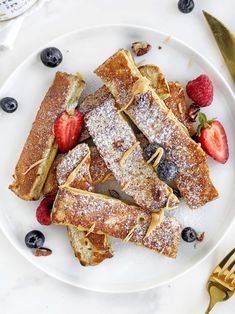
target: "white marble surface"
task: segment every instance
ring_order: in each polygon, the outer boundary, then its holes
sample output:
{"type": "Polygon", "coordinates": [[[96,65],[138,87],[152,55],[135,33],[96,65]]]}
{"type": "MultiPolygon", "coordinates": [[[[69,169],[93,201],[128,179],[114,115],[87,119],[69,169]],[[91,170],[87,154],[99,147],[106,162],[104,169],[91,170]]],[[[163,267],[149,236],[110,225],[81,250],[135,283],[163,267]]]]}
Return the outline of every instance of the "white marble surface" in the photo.
{"type": "MultiPolygon", "coordinates": [[[[69,286],[49,277],[34,267],[16,252],[0,231],[0,274],[1,278],[0,293],[0,314],[44,314],[78,312],[107,314],[111,313],[134,314],[167,314],[171,313],[180,314],[195,314],[204,313],[208,300],[205,284],[208,276],[216,263],[230,250],[234,247],[235,229],[234,226],[213,254],[202,263],[182,277],[163,287],[145,292],[124,295],[120,294],[115,295],[90,292],[69,286]]],[[[116,1],[106,0],[53,0],[34,15],[27,18],[18,37],[13,51],[0,50],[0,86],[15,68],[23,60],[33,51],[57,36],[84,26],[108,23],[125,23],[149,26],[162,31],[167,32],[181,39],[203,54],[210,61],[216,66],[229,83],[233,90],[235,86],[230,77],[201,13],[202,8],[207,10],[222,20],[235,32],[234,14],[235,8],[235,2],[230,0],[212,0],[196,1],[196,7],[192,14],[184,15],[178,12],[175,0],[150,0],[146,1],[136,0],[120,0],[116,1]]],[[[225,303],[220,303],[213,313],[224,314],[234,313],[235,303],[235,297],[225,303]]]]}

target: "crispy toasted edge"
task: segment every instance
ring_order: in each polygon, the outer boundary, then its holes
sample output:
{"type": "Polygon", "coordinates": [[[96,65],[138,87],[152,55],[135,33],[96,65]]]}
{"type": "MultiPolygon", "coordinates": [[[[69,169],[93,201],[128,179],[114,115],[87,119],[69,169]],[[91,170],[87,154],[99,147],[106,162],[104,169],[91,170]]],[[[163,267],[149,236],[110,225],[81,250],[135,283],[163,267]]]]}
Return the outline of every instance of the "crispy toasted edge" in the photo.
{"type": "Polygon", "coordinates": [[[61,185],[68,185],[68,186],[72,183],[71,180],[74,180],[79,172],[81,168],[81,165],[88,159],[88,165],[87,171],[90,177],[89,169],[90,165],[90,149],[87,143],[80,143],[77,145],[65,155],[64,156],[58,164],[56,170],[56,176],[59,187],[61,185]],[[73,154],[75,151],[80,150],[83,149],[86,154],[82,155],[81,156],[81,160],[80,158],[79,162],[73,164],[73,168],[71,172],[64,173],[62,177],[62,179],[60,175],[60,167],[64,167],[73,154]],[[64,183],[60,184],[61,180],[64,183]]]}
{"type": "MultiPolygon", "coordinates": [[[[97,68],[94,71],[94,73],[103,80],[106,86],[109,81],[109,76],[113,74],[111,73],[106,71],[106,68],[107,64],[111,63],[115,64],[116,67],[119,66],[115,63],[122,62],[126,62],[127,66],[127,69],[131,69],[130,71],[133,78],[131,81],[126,81],[128,80],[122,78],[124,83],[125,83],[127,91],[125,95],[121,95],[124,97],[119,97],[119,93],[116,91],[116,87],[114,85],[110,84],[109,84],[108,88],[111,92],[118,104],[121,108],[132,101],[132,92],[133,86],[135,82],[141,80],[143,77],[140,72],[136,66],[134,62],[134,60],[129,50],[120,49],[105,61],[97,68]],[[124,104],[122,98],[124,98],[124,104]],[[116,57],[118,56],[119,58],[116,57]]],[[[125,74],[125,78],[129,76],[125,74]]]]}
{"type": "MultiPolygon", "coordinates": [[[[57,153],[58,147],[55,141],[54,135],[49,136],[48,144],[49,148],[43,153],[42,159],[46,159],[38,166],[38,170],[35,175],[35,179],[33,185],[25,179],[23,184],[30,184],[31,188],[29,193],[25,194],[21,193],[19,183],[17,179],[16,173],[13,174],[13,179],[14,179],[13,183],[9,185],[9,189],[13,191],[17,196],[24,200],[39,200],[43,187],[52,164],[57,153]]],[[[65,110],[69,108],[70,109],[77,107],[77,100],[80,98],[81,94],[85,87],[85,81],[81,80],[79,76],[73,75],[69,75],[70,83],[70,87],[65,102],[65,110]]],[[[64,76],[64,74],[68,75],[67,73],[57,72],[55,77],[50,87],[53,87],[54,81],[58,74],[64,76]]],[[[25,141],[24,147],[28,143],[29,139],[27,137],[26,143],[25,141]]],[[[20,155],[19,159],[17,165],[21,157],[22,156],[20,155]]],[[[21,154],[23,151],[23,147],[21,154]]]]}
{"type": "Polygon", "coordinates": [[[170,95],[171,96],[166,99],[164,101],[166,105],[170,110],[171,108],[173,112],[178,119],[187,129],[190,136],[194,135],[196,131],[193,123],[189,116],[189,107],[187,106],[185,94],[183,89],[181,85],[178,81],[172,81],[170,82],[169,83],[170,95]],[[171,97],[175,97],[177,96],[178,100],[182,100],[180,103],[178,101],[177,109],[178,110],[174,109],[170,106],[170,103],[171,97]],[[177,88],[179,90],[177,95],[175,95],[176,91],[177,88]],[[181,106],[181,108],[182,112],[180,112],[179,103],[181,106]],[[184,103],[182,108],[182,101],[184,103]]]}
{"type": "Polygon", "coordinates": [[[113,257],[114,253],[112,249],[111,245],[106,234],[103,234],[104,238],[104,250],[100,250],[95,247],[94,243],[91,242],[87,236],[87,231],[83,230],[80,229],[74,226],[67,226],[69,240],[72,248],[74,252],[75,257],[77,257],[79,261],[82,266],[96,266],[105,260],[105,259],[113,257]],[[86,239],[86,245],[82,245],[80,237],[84,239],[86,239]],[[90,258],[88,258],[90,252],[90,258]]]}
{"type": "Polygon", "coordinates": [[[42,190],[43,194],[45,197],[56,194],[58,190],[58,185],[56,177],[56,169],[58,164],[59,164],[63,157],[63,154],[58,154],[55,158],[52,164],[48,173],[48,175],[42,190]]]}
{"type": "Polygon", "coordinates": [[[163,100],[170,95],[170,92],[167,80],[164,75],[163,73],[158,66],[151,64],[147,64],[139,67],[138,68],[140,72],[144,77],[148,78],[151,83],[151,85],[155,90],[161,99],[163,100]]]}
{"type": "MultiPolygon", "coordinates": [[[[182,195],[186,201],[189,208],[194,209],[198,208],[204,205],[208,202],[212,201],[218,198],[219,194],[212,182],[209,171],[209,167],[208,167],[207,163],[204,162],[205,172],[203,173],[207,173],[208,177],[207,179],[208,195],[207,201],[206,201],[204,196],[197,205],[191,205],[190,199],[186,196],[188,195],[184,193],[182,195]]],[[[155,80],[156,80],[158,75],[161,73],[162,76],[164,76],[160,69],[156,66],[147,64],[140,67],[139,68],[141,74],[145,76],[150,80],[152,85],[158,94],[157,84],[155,84],[155,80]]],[[[193,123],[189,123],[187,117],[188,107],[186,107],[187,111],[184,111],[185,116],[185,120],[181,122],[188,130],[189,134],[194,134],[195,132],[195,128],[193,127],[193,123]]],[[[179,82],[169,82],[169,85],[167,84],[169,92],[171,93],[172,85],[174,89],[177,86],[178,89],[182,90],[181,92],[183,93],[183,90],[181,86],[179,82]]],[[[176,118],[180,119],[179,118],[178,115],[175,114],[176,118]]],[[[167,83],[167,81],[165,78],[165,82],[167,83]]],[[[167,99],[163,100],[167,102],[167,101],[167,99]]],[[[183,176],[187,177],[187,176],[183,174],[183,176]]],[[[169,105],[166,103],[167,107],[169,105]]],[[[164,85],[164,80],[163,83],[164,85]]]]}
{"type": "MultiPolygon", "coordinates": [[[[80,228],[73,227],[68,225],[68,235],[71,246],[74,252],[75,257],[77,257],[79,261],[82,266],[95,266],[99,264],[106,259],[113,257],[114,253],[113,251],[107,235],[102,234],[104,237],[103,243],[104,245],[104,250],[97,249],[94,242],[92,243],[87,235],[86,236],[87,231],[80,228]],[[82,245],[81,240],[85,238],[92,252],[90,260],[86,259],[85,252],[82,252],[88,249],[85,245],[82,245]],[[78,244],[78,237],[80,240],[78,244]],[[79,249],[80,246],[80,251],[79,249]]],[[[70,174],[68,174],[67,181],[65,181],[64,186],[68,186],[73,182],[70,182],[70,178],[75,178],[79,172],[81,168],[81,164],[85,164],[91,180],[89,168],[91,165],[83,162],[88,159],[86,158],[91,155],[89,146],[84,143],[82,144],[78,144],[73,150],[83,147],[87,150],[86,156],[76,165],[74,165],[74,168],[70,174]]],[[[59,163],[60,165],[67,156],[67,155],[65,155],[59,163]]]]}
{"type": "MultiPolygon", "coordinates": [[[[177,223],[178,227],[178,232],[174,238],[174,240],[172,246],[165,250],[161,250],[161,251],[147,247],[142,243],[133,242],[134,244],[142,247],[146,247],[147,249],[159,254],[162,255],[172,258],[176,258],[179,246],[180,240],[180,235],[182,227],[181,226],[179,222],[173,217],[167,216],[166,219],[169,219],[173,222],[177,223]]],[[[123,203],[127,205],[127,207],[131,205],[127,203],[121,200],[110,197],[110,196],[97,193],[90,192],[73,188],[67,187],[61,187],[62,191],[63,190],[71,191],[73,193],[78,193],[79,195],[83,195],[88,197],[91,196],[95,197],[97,199],[101,198],[100,199],[114,202],[115,203],[123,203]]],[[[78,228],[82,230],[85,230],[83,226],[78,226],[64,222],[65,214],[64,212],[54,206],[53,205],[52,214],[52,221],[56,224],[61,225],[72,226],[78,228]]],[[[138,206],[134,205],[130,206],[134,206],[138,209],[138,206]]],[[[54,203],[55,205],[56,203],[56,199],[54,203]]],[[[164,222],[165,218],[163,221],[164,222]]]]}
{"type": "Polygon", "coordinates": [[[168,82],[166,78],[160,68],[154,65],[150,64],[146,64],[139,67],[141,74],[150,80],[152,86],[158,95],[164,102],[167,107],[172,110],[175,116],[179,121],[181,123],[186,127],[190,136],[195,135],[195,130],[193,122],[190,119],[188,113],[188,106],[187,106],[184,92],[179,82],[168,82]],[[184,101],[184,105],[181,113],[179,108],[172,108],[169,101],[170,99],[172,102],[172,97],[177,98],[184,101]],[[177,87],[181,92],[176,95],[175,90],[177,87]]]}
{"type": "MultiPolygon", "coordinates": [[[[206,200],[201,204],[204,205],[209,202],[215,199],[219,195],[219,194],[215,186],[214,185],[210,176],[210,172],[208,172],[208,182],[209,184],[208,189],[209,189],[213,190],[213,194],[218,195],[214,198],[208,197],[208,198],[207,202],[206,200]]],[[[194,209],[200,207],[200,205],[190,205],[188,199],[189,201],[189,198],[184,196],[184,199],[189,207],[193,209],[194,207],[194,209]]],[[[134,122],[136,123],[135,119],[133,118],[135,117],[131,117],[134,122]]],[[[200,162],[203,163],[204,161],[205,165],[206,163],[207,165],[206,160],[200,162]]],[[[204,151],[203,152],[206,157],[207,159],[207,157],[204,151]]],[[[185,195],[181,190],[183,196],[183,194],[185,195]]],[[[184,176],[184,173],[181,174],[184,176]]],[[[176,183],[177,187],[179,186],[176,183]]],[[[185,133],[187,134],[186,131],[185,133]]]]}
{"type": "MultiPolygon", "coordinates": [[[[129,65],[129,71],[133,77],[138,77],[141,82],[141,74],[138,70],[130,53],[130,52],[123,49],[121,49],[116,52],[113,56],[108,59],[94,71],[105,83],[108,87],[114,96],[116,100],[118,97],[115,86],[111,84],[108,74],[107,77],[103,75],[104,69],[113,59],[118,58],[123,59],[123,57],[126,61],[128,67],[129,65]]],[[[154,99],[160,106],[166,108],[164,109],[168,110],[167,106],[165,104],[158,96],[154,90],[150,87],[148,89],[152,91],[152,95],[154,99]]],[[[180,126],[184,132],[184,133],[188,135],[188,131],[187,130],[181,122],[179,122],[177,118],[171,112],[171,117],[176,123],[176,124],[180,126]]],[[[201,152],[205,159],[206,158],[206,154],[201,148],[201,152]]],[[[132,82],[132,86],[127,87],[133,90],[135,82],[132,82]]],[[[126,102],[129,102],[125,99],[125,104],[123,105],[129,105],[126,102]]],[[[129,115],[131,119],[135,122],[133,117],[129,115]]],[[[212,186],[213,184],[210,178],[209,177],[209,181],[210,179],[212,186]]],[[[124,109],[127,114],[128,114],[127,110],[124,109]]],[[[107,69],[105,69],[106,72],[108,73],[107,69]]],[[[215,187],[214,188],[216,191],[215,187]]]]}
{"type": "MultiPolygon", "coordinates": [[[[195,168],[195,172],[200,168],[202,169],[199,177],[196,172],[194,177],[195,179],[196,177],[199,181],[202,176],[204,178],[201,180],[206,180],[206,183],[207,189],[203,189],[203,193],[201,198],[198,198],[198,199],[197,203],[196,201],[192,202],[185,191],[181,191],[182,195],[182,196],[185,200],[189,208],[194,209],[195,209],[199,208],[207,203],[215,200],[219,197],[219,193],[214,185],[210,176],[209,166],[206,162],[202,162],[196,170],[195,168]]],[[[185,184],[188,186],[186,187],[190,186],[190,182],[188,183],[187,181],[188,177],[187,173],[184,173],[180,179],[180,181],[176,175],[175,182],[177,186],[177,187],[181,186],[185,184]]],[[[204,182],[199,182],[199,184],[205,186],[204,182]]]]}
{"type": "Polygon", "coordinates": [[[49,152],[44,152],[44,156],[43,159],[46,158],[46,160],[42,162],[40,166],[38,166],[38,170],[33,184],[29,193],[27,194],[22,194],[20,191],[20,187],[17,181],[17,178],[15,174],[13,176],[14,180],[12,184],[8,186],[11,191],[12,191],[20,198],[27,201],[34,200],[38,200],[40,197],[42,189],[48,174],[50,168],[57,153],[58,148],[57,144],[56,144],[53,139],[53,143],[51,149],[48,149],[49,152]],[[44,173],[43,171],[44,168],[44,173]]]}
{"type": "MultiPolygon", "coordinates": [[[[171,192],[172,189],[164,182],[159,179],[157,175],[153,170],[157,180],[162,184],[162,187],[165,187],[166,192],[166,198],[168,195],[169,200],[166,201],[168,209],[169,208],[174,208],[178,206],[180,202],[176,195],[172,193],[171,192]]],[[[140,144],[137,140],[136,136],[134,132],[130,126],[128,121],[126,117],[123,112],[118,112],[118,111],[115,105],[115,100],[112,98],[111,100],[105,101],[103,102],[103,106],[107,103],[112,102],[113,106],[117,111],[117,113],[120,120],[121,118],[123,122],[128,125],[135,138],[136,142],[134,144],[130,149],[132,149],[135,145],[140,147],[142,151],[142,148],[140,144]]],[[[88,127],[88,120],[95,114],[97,110],[102,110],[101,104],[99,107],[97,107],[88,113],[85,117],[85,121],[87,124],[88,127]]],[[[153,200],[157,203],[157,201],[156,201],[153,196],[153,200]]],[[[123,157],[127,152],[129,151],[125,151],[123,157]]],[[[147,165],[147,161],[146,163],[146,167],[151,165],[147,165]]],[[[94,141],[94,137],[93,135],[93,139],[94,141]]],[[[129,195],[127,191],[126,194],[128,194],[129,195]]],[[[131,195],[130,195],[130,196],[134,197],[131,195]]],[[[158,209],[160,208],[159,206],[158,209]]]]}
{"type": "MultiPolygon", "coordinates": [[[[144,91],[150,91],[154,100],[158,106],[168,112],[169,110],[164,102],[158,95],[153,87],[151,87],[151,82],[147,79],[141,73],[138,69],[129,50],[119,49],[116,53],[109,58],[93,72],[101,79],[109,89],[120,107],[121,110],[125,111],[125,112],[133,121],[133,117],[128,114],[128,106],[132,103],[133,99],[133,94],[137,94],[144,91]],[[110,79],[110,74],[106,68],[109,64],[113,62],[115,64],[116,60],[121,61],[126,63],[126,69],[130,77],[134,77],[130,84],[128,80],[126,88],[126,93],[123,91],[120,96],[123,98],[124,102],[120,100],[119,94],[120,94],[117,90],[117,84],[112,84],[110,79]]],[[[181,128],[184,133],[188,135],[188,131],[181,122],[177,119],[173,113],[171,113],[170,116],[173,121],[181,128]]],[[[113,73],[112,75],[112,81],[113,79],[113,73]]]]}

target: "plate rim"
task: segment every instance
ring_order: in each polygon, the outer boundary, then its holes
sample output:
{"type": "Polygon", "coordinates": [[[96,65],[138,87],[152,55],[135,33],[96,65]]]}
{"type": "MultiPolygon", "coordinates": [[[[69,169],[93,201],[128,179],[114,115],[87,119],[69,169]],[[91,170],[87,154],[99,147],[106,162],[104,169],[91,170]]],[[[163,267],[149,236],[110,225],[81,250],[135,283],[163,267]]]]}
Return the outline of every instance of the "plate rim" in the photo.
{"type": "MultiPolygon", "coordinates": [[[[44,48],[51,45],[55,42],[67,37],[84,32],[94,30],[113,27],[114,28],[131,28],[137,30],[137,29],[159,34],[166,37],[170,36],[172,40],[189,50],[209,66],[216,74],[223,83],[235,104],[235,96],[230,86],[226,80],[216,67],[205,57],[200,53],[182,40],[168,33],[160,31],[151,27],[133,24],[123,23],[105,23],[103,24],[97,24],[79,28],[58,36],[42,45],[37,49],[32,52],[21,62],[18,65],[8,76],[0,88],[0,93],[15,74],[31,57],[35,56],[44,48]]],[[[3,234],[17,251],[29,262],[35,267],[52,277],[60,281],[75,287],[85,289],[85,290],[103,293],[131,293],[150,290],[167,284],[185,275],[206,260],[217,248],[222,242],[234,224],[235,220],[235,213],[234,216],[231,220],[226,230],[222,235],[218,242],[199,260],[195,263],[187,268],[183,271],[169,279],[160,282],[155,284],[146,285],[142,288],[122,289],[114,289],[94,288],[88,287],[83,284],[73,282],[55,273],[53,273],[46,269],[41,264],[36,264],[22,248],[18,246],[15,240],[10,235],[0,219],[0,229],[3,234]]]]}

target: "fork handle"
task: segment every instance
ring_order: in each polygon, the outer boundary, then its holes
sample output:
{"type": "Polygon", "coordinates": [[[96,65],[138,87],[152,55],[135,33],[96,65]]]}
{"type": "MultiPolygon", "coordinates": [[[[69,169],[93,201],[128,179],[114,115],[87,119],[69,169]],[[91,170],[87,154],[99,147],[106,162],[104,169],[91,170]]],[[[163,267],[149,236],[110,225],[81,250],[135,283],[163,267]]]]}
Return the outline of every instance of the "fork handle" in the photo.
{"type": "Polygon", "coordinates": [[[208,291],[210,295],[210,302],[205,314],[209,314],[215,305],[216,303],[227,300],[229,297],[227,291],[223,286],[216,282],[211,281],[211,282],[208,283],[208,291]],[[213,292],[212,294],[212,290],[213,288],[213,292]]]}
{"type": "Polygon", "coordinates": [[[214,306],[217,302],[213,302],[211,299],[208,307],[205,313],[205,314],[209,314],[213,308],[214,306]]]}

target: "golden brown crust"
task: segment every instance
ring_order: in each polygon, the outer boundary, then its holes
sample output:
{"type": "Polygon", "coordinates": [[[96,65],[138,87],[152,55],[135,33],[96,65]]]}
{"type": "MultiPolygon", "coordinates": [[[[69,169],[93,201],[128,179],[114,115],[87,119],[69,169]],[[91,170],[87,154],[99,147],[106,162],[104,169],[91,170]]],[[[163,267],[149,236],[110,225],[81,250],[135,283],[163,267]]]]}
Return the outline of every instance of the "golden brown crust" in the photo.
{"type": "Polygon", "coordinates": [[[176,176],[175,182],[183,197],[190,208],[197,208],[204,205],[208,202],[218,198],[219,195],[212,182],[209,175],[209,170],[208,166],[206,162],[201,162],[198,166],[191,170],[176,176]]]}
{"type": "Polygon", "coordinates": [[[25,144],[15,169],[14,181],[9,188],[17,195],[21,198],[27,200],[36,200],[40,197],[41,191],[47,176],[48,172],[57,152],[57,148],[53,132],[53,127],[55,119],[61,112],[65,110],[68,105],[74,104],[74,108],[77,104],[77,101],[85,85],[86,84],[75,76],[65,73],[57,72],[55,78],[44,99],[37,114],[31,130],[25,144]],[[41,162],[29,171],[30,167],[41,160],[41,162]]]}
{"type": "Polygon", "coordinates": [[[137,69],[133,71],[130,63],[133,59],[128,59],[123,52],[124,50],[121,49],[107,60],[100,66],[94,72],[101,78],[112,94],[120,107],[121,108],[127,104],[132,100],[133,96],[133,87],[135,83],[139,80],[140,73],[137,69]],[[111,82],[115,84],[107,84],[111,82]]]}
{"type": "Polygon", "coordinates": [[[190,137],[191,136],[195,134],[195,130],[194,125],[190,118],[188,114],[188,108],[186,102],[185,95],[183,89],[179,83],[177,82],[169,82],[170,96],[164,100],[165,103],[168,108],[172,110],[173,113],[182,124],[188,129],[189,133],[190,137]]]}
{"type": "Polygon", "coordinates": [[[95,145],[90,147],[91,157],[90,171],[93,183],[96,184],[100,183],[106,179],[104,178],[113,178],[112,173],[107,167],[104,161],[100,155],[95,145]]]}
{"type": "Polygon", "coordinates": [[[102,234],[98,234],[90,233],[89,235],[87,231],[80,230],[76,227],[70,226],[68,228],[68,234],[71,246],[73,248],[74,254],[79,260],[82,266],[95,266],[99,264],[106,259],[113,257],[113,253],[110,244],[106,235],[102,234]]]}
{"type": "Polygon", "coordinates": [[[152,91],[141,94],[139,94],[135,97],[135,101],[133,101],[126,110],[129,116],[137,125],[150,142],[158,142],[167,152],[168,158],[175,162],[180,172],[182,172],[197,165],[202,162],[207,160],[207,156],[197,143],[191,139],[182,127],[181,125],[169,109],[159,108],[158,106],[157,99],[152,91]]]}
{"type": "MultiPolygon", "coordinates": [[[[117,104],[132,120],[144,134],[148,138],[149,142],[156,142],[162,146],[166,151],[169,159],[175,162],[178,168],[178,179],[182,176],[183,179],[187,172],[187,176],[195,174],[194,169],[198,167],[200,169],[204,168],[198,166],[206,164],[207,156],[198,144],[193,141],[171,111],[166,106],[162,100],[157,95],[150,85],[150,81],[146,82],[146,78],[143,77],[136,67],[128,52],[120,50],[99,67],[95,72],[103,81],[110,90],[117,102],[117,104]],[[119,80],[126,80],[128,84],[119,80]],[[118,64],[119,68],[115,68],[118,64]],[[110,76],[109,72],[112,72],[110,76]]],[[[190,207],[195,208],[200,206],[200,196],[201,194],[203,204],[215,198],[218,193],[213,185],[208,172],[206,172],[207,178],[204,180],[206,193],[201,190],[196,199],[193,194],[194,190],[199,192],[198,186],[201,182],[202,173],[197,173],[198,178],[191,181],[191,191],[185,188],[183,184],[178,187],[190,207]]]]}
{"type": "Polygon", "coordinates": [[[113,97],[108,88],[104,85],[102,87],[97,90],[93,93],[87,96],[84,100],[79,106],[79,111],[81,111],[84,115],[90,111],[97,107],[102,103],[107,100],[113,98],[113,97]]]}
{"type": "Polygon", "coordinates": [[[90,164],[90,151],[88,145],[84,143],[79,144],[65,155],[57,166],[56,173],[57,181],[59,186],[62,185],[67,184],[74,187],[77,187],[76,184],[81,184],[82,181],[84,181],[92,184],[89,170],[90,164]],[[68,181],[69,178],[69,183],[68,181]]]}
{"type": "Polygon", "coordinates": [[[143,76],[144,76],[150,80],[152,86],[158,95],[164,102],[168,108],[172,110],[173,113],[182,124],[188,129],[190,136],[195,135],[195,130],[194,125],[190,118],[188,114],[188,108],[186,102],[185,95],[182,86],[177,82],[170,82],[168,83],[164,75],[158,66],[146,64],[138,68],[143,76]]]}
{"type": "Polygon", "coordinates": [[[169,97],[170,93],[170,89],[169,88],[168,83],[165,77],[161,71],[159,67],[156,66],[151,64],[147,64],[139,67],[138,68],[140,72],[144,77],[148,78],[151,83],[151,85],[155,90],[159,97],[164,99],[165,97],[169,97]]]}
{"type": "MultiPolygon", "coordinates": [[[[78,145],[66,155],[63,158],[57,166],[56,177],[60,185],[65,185],[87,191],[94,191],[94,189],[89,169],[91,160],[90,157],[90,151],[87,144],[83,143],[78,145]]],[[[111,258],[113,256],[113,252],[107,236],[103,234],[97,234],[69,226],[68,229],[68,236],[75,255],[83,266],[94,266],[100,263],[107,258],[111,258]]]]}
{"type": "Polygon", "coordinates": [[[56,175],[56,170],[58,165],[61,161],[63,157],[63,154],[58,154],[54,160],[52,165],[50,169],[45,183],[43,189],[43,194],[46,198],[48,196],[55,195],[58,191],[58,185],[56,175]]]}
{"type": "Polygon", "coordinates": [[[123,189],[125,188],[125,193],[133,197],[136,203],[140,206],[147,208],[152,211],[157,211],[168,204],[171,207],[176,207],[179,201],[169,188],[166,183],[160,181],[152,167],[146,163],[143,157],[143,152],[132,130],[124,118],[115,107],[113,99],[109,99],[99,106],[85,115],[85,122],[89,132],[101,156],[112,173],[123,189]]]}
{"type": "MultiPolygon", "coordinates": [[[[150,80],[152,86],[160,98],[162,98],[167,107],[172,110],[173,113],[182,124],[188,129],[190,136],[195,135],[195,130],[193,122],[190,120],[184,92],[181,86],[178,82],[170,82],[168,83],[164,75],[161,71],[159,67],[151,64],[146,64],[138,68],[143,76],[144,76],[150,80]]],[[[80,106],[80,111],[84,113],[84,114],[92,110],[98,106],[103,102],[113,97],[108,88],[104,85],[92,94],[88,95],[85,99],[80,106]]],[[[82,133],[79,141],[82,142],[90,137],[89,133],[86,128],[82,133]]]]}
{"type": "MultiPolygon", "coordinates": [[[[111,93],[110,93],[108,89],[104,84],[103,86],[93,93],[87,96],[84,100],[79,106],[79,111],[81,111],[84,115],[98,106],[103,102],[106,100],[113,98],[111,93]]],[[[85,126],[80,137],[79,142],[82,142],[90,138],[90,135],[86,127],[87,126],[85,126]]]]}
{"type": "Polygon", "coordinates": [[[174,218],[167,217],[162,221],[160,225],[156,226],[147,237],[146,234],[152,220],[152,214],[146,210],[133,205],[129,205],[119,200],[102,195],[69,188],[63,188],[58,191],[52,212],[52,219],[53,223],[71,226],[82,227],[89,230],[92,226],[94,232],[101,232],[120,239],[127,241],[127,238],[131,242],[145,247],[169,257],[175,258],[177,253],[180,237],[181,228],[178,222],[174,218]],[[68,201],[71,206],[68,206],[68,201]]]}
{"type": "MultiPolygon", "coordinates": [[[[87,161],[90,172],[91,178],[88,178],[88,181],[92,181],[92,184],[96,185],[97,184],[105,181],[106,178],[109,179],[113,178],[111,171],[107,167],[104,161],[101,157],[95,145],[92,145],[90,148],[91,157],[87,161]]],[[[58,190],[58,184],[56,176],[56,172],[58,164],[62,164],[61,163],[63,157],[65,163],[66,159],[65,155],[59,154],[55,159],[52,165],[48,174],[47,179],[43,188],[43,196],[55,195],[58,190]]],[[[63,178],[67,178],[70,174],[77,166],[81,161],[81,160],[77,162],[74,158],[73,168],[67,168],[63,178]]],[[[73,184],[78,188],[78,181],[74,180],[73,184]]],[[[80,189],[83,189],[80,181],[80,189]]],[[[77,150],[78,145],[75,149],[77,150]]],[[[71,152],[67,154],[71,154],[72,150],[71,152]]],[[[142,138],[142,135],[139,136],[142,138]]]]}

